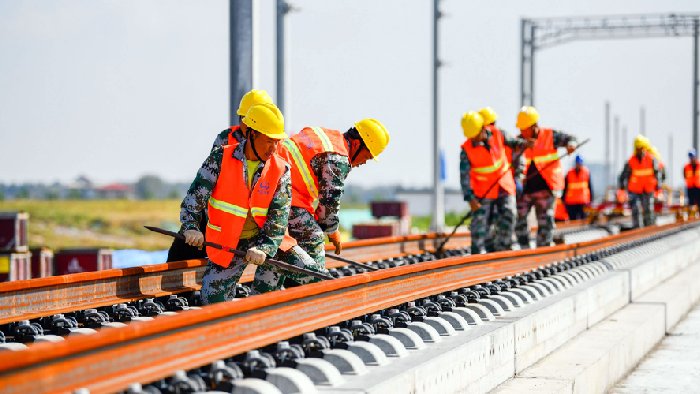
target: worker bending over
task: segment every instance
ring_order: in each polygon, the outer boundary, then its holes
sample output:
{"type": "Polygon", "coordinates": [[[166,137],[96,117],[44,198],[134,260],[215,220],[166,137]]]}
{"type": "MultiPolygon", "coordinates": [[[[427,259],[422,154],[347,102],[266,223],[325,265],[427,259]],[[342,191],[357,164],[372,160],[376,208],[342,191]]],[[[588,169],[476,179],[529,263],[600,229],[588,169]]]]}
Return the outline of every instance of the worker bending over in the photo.
{"type": "MultiPolygon", "coordinates": [[[[206,304],[230,300],[235,297],[235,287],[248,263],[258,265],[252,286],[253,294],[279,289],[283,285],[284,276],[277,268],[265,263],[266,258],[278,255],[278,259],[290,262],[309,257],[285,234],[291,202],[291,185],[289,164],[275,153],[280,140],[286,137],[283,115],[274,104],[267,103],[251,107],[242,121],[247,127],[247,137],[224,146],[215,146],[199,170],[182,203],[180,216],[187,244],[200,248],[205,240],[198,226],[206,205],[209,217],[206,227],[207,241],[247,252],[244,258],[237,257],[230,253],[210,247],[206,248],[208,263],[202,279],[202,302],[206,304]]],[[[304,266],[303,260],[295,265],[304,266]]]]}
{"type": "Polygon", "coordinates": [[[570,154],[576,149],[576,138],[568,134],[538,125],[539,115],[536,109],[530,106],[521,107],[515,126],[521,131],[520,137],[531,142],[532,146],[524,150],[526,174],[523,184],[523,194],[517,203],[518,216],[515,230],[518,241],[522,249],[530,248],[530,231],[527,221],[527,216],[534,205],[538,223],[536,243],[538,247],[552,245],[554,226],[554,201],[560,197],[564,186],[564,178],[557,148],[565,147],[570,154]]]}
{"type": "Polygon", "coordinates": [[[280,144],[278,153],[292,165],[291,173],[292,185],[292,205],[289,218],[289,234],[297,240],[299,244],[316,262],[321,267],[325,267],[325,250],[324,233],[334,245],[336,253],[341,253],[342,245],[339,229],[338,211],[347,176],[352,168],[361,166],[370,159],[378,157],[389,143],[389,134],[384,126],[378,120],[369,118],[358,122],[345,133],[335,130],[318,127],[307,127],[280,144]]]}

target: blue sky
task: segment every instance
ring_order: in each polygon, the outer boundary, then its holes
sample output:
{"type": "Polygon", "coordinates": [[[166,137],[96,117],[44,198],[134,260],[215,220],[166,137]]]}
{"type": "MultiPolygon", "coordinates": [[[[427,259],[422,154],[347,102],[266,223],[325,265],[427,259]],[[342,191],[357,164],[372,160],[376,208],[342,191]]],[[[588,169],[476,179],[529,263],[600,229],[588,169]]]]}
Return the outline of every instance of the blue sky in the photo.
{"type": "MultiPolygon", "coordinates": [[[[134,180],[144,173],[158,174],[169,180],[190,181],[207,154],[216,133],[228,126],[228,7],[226,1],[142,0],[5,0],[0,3],[0,124],[0,182],[71,180],[82,173],[99,182],[134,180]]],[[[293,0],[299,11],[288,15],[289,53],[287,130],[294,132],[309,124],[344,130],[363,117],[377,117],[388,126],[393,140],[379,163],[372,163],[352,173],[349,182],[358,185],[397,183],[412,187],[431,184],[431,0],[293,0]]],[[[608,99],[628,131],[628,147],[639,127],[639,105],[646,106],[648,135],[673,167],[676,184],[691,141],[692,42],[691,38],[655,39],[573,43],[539,52],[536,80],[536,101],[543,123],[593,140],[582,152],[589,161],[604,160],[603,102],[608,99]],[[669,160],[667,140],[673,133],[675,150],[669,160]]],[[[688,12],[700,12],[699,1],[488,1],[443,0],[441,8],[447,15],[441,26],[440,56],[446,64],[440,75],[440,120],[443,146],[447,156],[448,185],[458,187],[458,151],[463,138],[458,120],[463,112],[489,104],[500,114],[499,124],[512,133],[519,104],[519,21],[521,17],[688,12]]],[[[259,1],[260,64],[258,86],[274,94],[274,0],[259,1]]]]}

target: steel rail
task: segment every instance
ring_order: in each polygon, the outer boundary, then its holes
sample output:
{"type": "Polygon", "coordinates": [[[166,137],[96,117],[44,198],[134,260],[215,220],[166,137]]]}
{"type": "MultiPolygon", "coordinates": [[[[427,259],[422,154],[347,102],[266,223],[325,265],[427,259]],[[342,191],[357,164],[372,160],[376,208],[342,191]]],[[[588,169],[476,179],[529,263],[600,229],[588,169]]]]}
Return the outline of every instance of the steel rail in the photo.
{"type": "Polygon", "coordinates": [[[165,377],[180,369],[189,369],[323,327],[419,298],[530,271],[550,263],[622,243],[682,229],[683,223],[634,230],[594,241],[514,252],[501,252],[484,255],[450,258],[356,275],[252,297],[235,302],[222,303],[117,329],[107,329],[90,336],[70,337],[60,343],[39,343],[10,357],[0,358],[0,393],[55,392],[86,388],[95,393],[119,391],[136,382],[151,382],[165,377]]]}
{"type": "MultiPolygon", "coordinates": [[[[201,286],[201,279],[207,263],[203,260],[188,260],[156,265],[82,273],[12,282],[0,283],[0,324],[86,309],[112,305],[147,298],[152,298],[198,290],[201,286]]],[[[442,235],[431,233],[429,234],[388,237],[354,241],[345,243],[343,256],[360,262],[417,254],[434,250],[442,235]]],[[[448,242],[448,249],[470,246],[470,232],[459,232],[448,242]]],[[[256,267],[248,267],[241,279],[242,283],[252,282],[256,267]]],[[[586,225],[586,221],[573,221],[560,226],[562,230],[586,225]]],[[[328,269],[342,267],[348,264],[328,259],[326,265],[328,269]]],[[[326,250],[333,250],[330,244],[326,250]]]]}

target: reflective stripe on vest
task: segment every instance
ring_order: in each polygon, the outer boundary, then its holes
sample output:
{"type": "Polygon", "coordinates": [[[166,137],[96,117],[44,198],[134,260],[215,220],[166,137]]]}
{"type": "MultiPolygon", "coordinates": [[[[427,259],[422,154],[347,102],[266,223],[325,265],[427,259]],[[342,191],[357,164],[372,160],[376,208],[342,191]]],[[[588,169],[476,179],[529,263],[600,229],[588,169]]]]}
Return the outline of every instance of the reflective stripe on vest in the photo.
{"type": "Polygon", "coordinates": [[[292,163],[292,206],[302,208],[315,216],[315,210],[318,204],[318,198],[319,194],[317,177],[311,167],[311,162],[318,154],[331,152],[343,156],[348,157],[348,149],[343,135],[340,131],[314,127],[307,127],[283,142],[278,149],[280,156],[292,163]]]}
{"type": "Polygon", "coordinates": [[[470,174],[470,186],[475,195],[479,198],[487,198],[494,199],[498,197],[500,190],[504,190],[507,194],[515,195],[515,185],[512,173],[508,169],[502,134],[498,130],[491,129],[492,134],[488,140],[489,149],[482,145],[474,146],[469,139],[465,141],[462,147],[471,165],[470,174]]]}
{"type": "Polygon", "coordinates": [[[526,171],[533,161],[538,171],[549,187],[553,191],[561,191],[564,187],[564,176],[559,159],[559,155],[553,141],[553,129],[540,128],[535,144],[533,148],[527,148],[524,153],[526,165],[526,171]]]}
{"type": "MultiPolygon", "coordinates": [[[[262,228],[267,220],[268,209],[278,184],[286,169],[287,163],[275,153],[265,163],[258,180],[252,187],[252,192],[244,179],[244,163],[232,155],[240,143],[236,143],[224,146],[220,174],[208,202],[208,213],[209,219],[206,230],[206,237],[207,241],[231,248],[236,248],[245,222],[249,212],[258,226],[262,228]]],[[[229,266],[234,256],[228,252],[218,249],[207,247],[206,251],[209,258],[213,263],[225,268],[229,266]]]]}
{"type": "Polygon", "coordinates": [[[656,190],[657,180],[654,174],[653,161],[651,155],[647,153],[645,153],[640,162],[634,154],[628,161],[631,172],[628,182],[628,192],[637,194],[654,192],[656,190]]]}

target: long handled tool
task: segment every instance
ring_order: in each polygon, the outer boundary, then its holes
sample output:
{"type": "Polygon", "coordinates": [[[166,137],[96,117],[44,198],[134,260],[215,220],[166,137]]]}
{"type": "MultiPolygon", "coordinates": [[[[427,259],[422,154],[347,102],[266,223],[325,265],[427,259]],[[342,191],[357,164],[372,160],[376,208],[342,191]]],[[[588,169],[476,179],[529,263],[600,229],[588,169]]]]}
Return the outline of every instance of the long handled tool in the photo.
{"type": "Polygon", "coordinates": [[[361,263],[348,259],[342,257],[334,254],[329,253],[325,253],[326,257],[343,262],[347,263],[354,266],[363,268],[372,271],[376,271],[379,269],[369,265],[361,263]]]}
{"type": "MultiPolygon", "coordinates": [[[[328,280],[335,279],[332,276],[310,270],[292,265],[278,260],[267,258],[265,262],[286,271],[308,275],[319,279],[328,280]]],[[[246,257],[246,252],[224,246],[211,242],[207,241],[202,245],[222,250],[233,254],[240,257],[246,257]]],[[[178,233],[151,226],[143,226],[147,229],[161,234],[170,236],[184,241],[185,237],[178,233]]]]}
{"type": "MultiPolygon", "coordinates": [[[[456,225],[452,231],[441,243],[436,250],[435,254],[439,256],[442,254],[444,247],[449,240],[456,232],[459,227],[474,214],[472,210],[465,215],[461,218],[460,222],[456,225]]],[[[488,195],[488,194],[500,181],[500,180],[507,172],[504,171],[494,182],[487,190],[484,195],[488,195]]],[[[515,158],[511,164],[511,169],[517,163],[524,152],[526,148],[517,154],[515,158]]],[[[572,153],[591,140],[587,139],[577,145],[572,153]]],[[[542,170],[543,170],[554,164],[557,161],[552,161],[543,167],[542,170]]],[[[559,160],[572,154],[568,152],[556,159],[559,160]]],[[[526,178],[526,182],[527,180],[530,178],[526,178]]]]}

